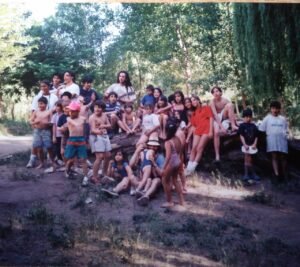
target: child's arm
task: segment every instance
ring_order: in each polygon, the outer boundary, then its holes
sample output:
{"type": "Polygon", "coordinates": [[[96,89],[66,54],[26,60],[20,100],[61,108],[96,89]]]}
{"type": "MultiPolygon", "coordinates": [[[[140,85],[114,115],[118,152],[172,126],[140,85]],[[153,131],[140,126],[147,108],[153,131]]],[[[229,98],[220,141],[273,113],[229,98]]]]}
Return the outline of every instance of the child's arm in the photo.
{"type": "Polygon", "coordinates": [[[146,147],[143,145],[139,145],[137,149],[136,149],[129,162],[129,166],[132,167],[136,165],[137,165],[139,158],[139,156],[140,152],[146,147]]]}
{"type": "Polygon", "coordinates": [[[98,135],[102,135],[103,133],[103,131],[102,130],[97,128],[96,125],[96,120],[93,118],[91,118],[89,122],[90,124],[91,129],[90,130],[91,134],[98,135]]]}
{"type": "Polygon", "coordinates": [[[36,121],[37,115],[35,110],[34,112],[32,112],[29,122],[33,127],[37,124],[38,124],[38,121],[36,121]]]}
{"type": "Polygon", "coordinates": [[[53,143],[56,143],[56,134],[57,126],[54,120],[53,119],[55,117],[52,117],[52,123],[53,123],[52,130],[52,139],[53,143]]]}
{"type": "Polygon", "coordinates": [[[253,144],[251,146],[252,148],[256,148],[257,146],[257,144],[258,138],[256,137],[253,144]]]}
{"type": "Polygon", "coordinates": [[[213,136],[213,122],[214,120],[212,116],[210,119],[210,126],[209,135],[208,133],[209,138],[212,138],[213,136]]]}
{"type": "Polygon", "coordinates": [[[240,139],[242,143],[246,150],[250,149],[249,148],[249,147],[246,143],[244,138],[241,134],[240,136],[240,139]]]}
{"type": "Polygon", "coordinates": [[[172,109],[172,105],[170,104],[168,104],[167,107],[161,108],[159,109],[154,113],[158,114],[163,113],[172,109]]]}
{"type": "Polygon", "coordinates": [[[100,125],[100,129],[107,129],[111,128],[111,124],[107,116],[105,115],[104,121],[105,123],[100,125]]]}

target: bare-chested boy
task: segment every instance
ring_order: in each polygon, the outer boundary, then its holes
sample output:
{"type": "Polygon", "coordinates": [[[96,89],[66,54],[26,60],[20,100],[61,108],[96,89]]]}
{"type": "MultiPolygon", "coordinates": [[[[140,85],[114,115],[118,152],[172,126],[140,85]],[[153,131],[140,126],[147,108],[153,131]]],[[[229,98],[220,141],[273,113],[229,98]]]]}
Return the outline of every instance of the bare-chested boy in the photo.
{"type": "Polygon", "coordinates": [[[234,107],[232,103],[227,99],[222,96],[222,89],[216,86],[211,89],[211,91],[213,98],[210,103],[210,106],[213,113],[214,119],[214,140],[215,158],[216,162],[220,162],[220,135],[225,135],[228,133],[227,131],[231,123],[231,131],[237,131],[238,127],[236,123],[236,118],[234,112],[234,107]]]}
{"type": "Polygon", "coordinates": [[[106,176],[110,156],[111,146],[108,134],[107,133],[107,129],[111,127],[111,125],[106,114],[104,113],[106,105],[101,101],[97,100],[94,105],[94,114],[90,116],[89,120],[90,128],[90,137],[89,139],[92,153],[95,153],[96,159],[93,166],[93,176],[91,179],[92,182],[97,183],[99,182],[98,173],[102,160],[104,160],[102,174],[106,176]]]}
{"type": "Polygon", "coordinates": [[[52,149],[51,129],[50,124],[51,120],[52,112],[51,110],[47,110],[48,101],[46,97],[42,97],[38,99],[38,110],[33,112],[30,119],[30,123],[34,129],[33,132],[33,149],[37,149],[38,155],[40,161],[40,165],[36,168],[40,168],[44,167],[44,163],[43,148],[46,148],[49,154],[52,164],[53,169],[55,168],[54,157],[52,149]]]}
{"type": "Polygon", "coordinates": [[[80,105],[78,102],[72,101],[68,108],[70,116],[67,119],[67,123],[63,126],[68,129],[69,133],[69,137],[67,141],[67,145],[66,146],[64,155],[67,161],[66,166],[65,175],[67,179],[70,175],[71,167],[74,161],[75,157],[77,157],[83,168],[84,180],[88,179],[87,178],[87,172],[88,172],[86,160],[87,159],[87,155],[86,142],[84,136],[84,125],[86,121],[85,117],[79,116],[80,110],[80,105]]]}
{"type": "Polygon", "coordinates": [[[122,121],[126,128],[128,128],[128,133],[135,133],[139,127],[141,123],[140,117],[139,119],[137,115],[133,110],[133,106],[130,104],[125,104],[124,108],[124,112],[122,115],[122,121]]]}

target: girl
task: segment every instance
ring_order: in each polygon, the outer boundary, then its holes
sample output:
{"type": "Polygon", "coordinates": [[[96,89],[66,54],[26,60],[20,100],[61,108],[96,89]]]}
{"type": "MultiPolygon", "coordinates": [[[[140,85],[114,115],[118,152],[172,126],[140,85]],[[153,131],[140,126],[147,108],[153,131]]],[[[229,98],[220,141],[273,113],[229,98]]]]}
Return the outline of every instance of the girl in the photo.
{"type": "Polygon", "coordinates": [[[165,128],[167,120],[169,116],[169,111],[171,110],[172,106],[169,104],[168,103],[167,98],[164,96],[160,96],[158,101],[156,105],[156,110],[155,114],[158,114],[159,116],[159,120],[161,128],[160,129],[159,138],[163,140],[167,139],[166,138],[165,128]]]}
{"type": "Polygon", "coordinates": [[[117,150],[115,154],[114,159],[110,164],[108,168],[108,175],[113,177],[121,181],[117,184],[115,188],[111,189],[102,189],[102,191],[114,196],[119,196],[119,193],[129,188],[130,185],[135,186],[139,183],[133,174],[131,167],[129,166],[127,158],[125,153],[121,150],[117,150]]]}
{"type": "Polygon", "coordinates": [[[62,135],[61,131],[58,130],[58,123],[59,119],[63,113],[63,108],[62,101],[60,100],[58,101],[57,101],[55,105],[55,109],[56,113],[53,115],[51,123],[53,124],[52,129],[52,139],[54,146],[54,154],[56,157],[56,163],[59,165],[64,165],[63,159],[60,149],[61,151],[61,145],[62,135]]]}
{"type": "Polygon", "coordinates": [[[192,149],[189,161],[184,174],[189,175],[195,171],[199,161],[201,160],[204,149],[208,142],[213,136],[213,117],[211,109],[209,106],[202,106],[199,96],[193,96],[191,97],[193,108],[194,106],[195,110],[191,118],[191,124],[194,128],[193,133],[193,140],[192,149]]]}
{"type": "Polygon", "coordinates": [[[162,91],[159,87],[155,87],[157,88],[154,88],[154,93],[153,94],[155,98],[156,102],[157,103],[159,99],[160,96],[162,96],[162,91]]]}
{"type": "Polygon", "coordinates": [[[178,111],[182,112],[184,109],[185,108],[184,103],[184,96],[182,92],[182,91],[177,90],[179,91],[175,91],[174,96],[174,102],[172,106],[173,106],[173,111],[178,111]]]}
{"type": "Polygon", "coordinates": [[[166,155],[165,162],[163,169],[164,170],[162,178],[162,182],[166,196],[167,203],[163,203],[161,207],[165,208],[169,208],[174,206],[172,199],[172,185],[174,185],[179,198],[179,205],[183,206],[184,204],[183,192],[182,191],[181,184],[177,179],[180,167],[182,163],[180,157],[182,146],[179,138],[176,136],[177,128],[176,122],[172,119],[168,121],[166,126],[167,138],[165,144],[166,155]]]}

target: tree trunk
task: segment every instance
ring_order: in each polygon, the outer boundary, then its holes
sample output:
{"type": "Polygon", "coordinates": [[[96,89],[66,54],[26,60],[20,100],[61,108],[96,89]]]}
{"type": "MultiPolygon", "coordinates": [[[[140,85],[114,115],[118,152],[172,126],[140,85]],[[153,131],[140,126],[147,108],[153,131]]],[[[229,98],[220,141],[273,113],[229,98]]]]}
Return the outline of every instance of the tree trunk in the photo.
{"type": "Polygon", "coordinates": [[[190,81],[191,73],[191,65],[189,55],[189,53],[185,39],[181,31],[180,25],[178,23],[176,26],[176,32],[179,39],[179,45],[183,52],[184,61],[183,59],[184,74],[186,87],[186,95],[190,95],[191,89],[190,81]]]}
{"type": "Polygon", "coordinates": [[[242,91],[242,105],[244,110],[245,110],[247,106],[246,101],[246,96],[242,91]]]}
{"type": "Polygon", "coordinates": [[[1,93],[0,96],[0,119],[1,119],[4,117],[3,114],[4,116],[3,111],[3,97],[1,93]]]}

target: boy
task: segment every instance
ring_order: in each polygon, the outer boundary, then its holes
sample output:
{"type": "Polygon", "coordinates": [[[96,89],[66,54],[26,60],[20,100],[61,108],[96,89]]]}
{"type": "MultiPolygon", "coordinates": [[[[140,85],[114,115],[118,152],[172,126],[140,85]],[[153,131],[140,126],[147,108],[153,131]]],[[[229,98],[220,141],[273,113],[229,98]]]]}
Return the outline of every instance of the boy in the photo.
{"type": "Polygon", "coordinates": [[[210,102],[210,106],[213,113],[214,119],[214,140],[215,158],[215,162],[218,163],[220,162],[220,136],[228,133],[227,131],[231,123],[231,131],[237,131],[238,127],[236,124],[236,120],[234,112],[234,107],[232,103],[227,99],[222,96],[222,91],[220,87],[215,86],[211,90],[211,94],[213,95],[213,99],[210,102]]]}
{"type": "Polygon", "coordinates": [[[276,101],[272,101],[270,105],[271,114],[267,115],[263,120],[258,130],[266,132],[267,138],[267,152],[270,152],[272,157],[272,164],[275,177],[275,182],[279,182],[282,178],[282,177],[286,178],[287,174],[287,161],[286,157],[288,152],[288,145],[287,141],[288,125],[285,117],[281,116],[280,113],[281,106],[280,102],[276,101]],[[281,166],[282,176],[280,176],[279,163],[281,166]]]}
{"type": "Polygon", "coordinates": [[[140,105],[141,109],[143,109],[146,104],[150,104],[154,106],[155,106],[156,102],[156,100],[153,94],[154,94],[154,86],[150,84],[151,85],[147,85],[146,90],[146,94],[142,99],[140,105]]]}
{"type": "Polygon", "coordinates": [[[30,123],[34,129],[33,134],[33,149],[36,149],[40,161],[40,165],[36,168],[40,168],[44,167],[43,148],[46,148],[49,154],[50,158],[52,162],[53,171],[54,171],[55,165],[54,160],[54,156],[52,152],[51,132],[50,121],[51,123],[52,110],[47,110],[48,100],[44,97],[38,98],[38,110],[34,111],[31,116],[30,123]]]}
{"type": "Polygon", "coordinates": [[[141,121],[133,110],[133,106],[130,104],[125,104],[124,108],[124,112],[122,115],[122,121],[125,127],[129,130],[125,132],[134,133],[135,133],[139,127],[141,122],[141,121]]]}
{"type": "Polygon", "coordinates": [[[89,120],[90,128],[90,136],[89,140],[92,153],[95,153],[96,159],[93,166],[93,176],[91,179],[92,182],[97,183],[99,182],[98,173],[102,160],[104,160],[103,169],[103,175],[106,175],[110,156],[111,146],[109,138],[107,133],[107,129],[111,127],[111,125],[105,113],[104,114],[105,109],[105,105],[102,101],[97,100],[94,105],[94,114],[90,116],[89,120]]]}
{"type": "Polygon", "coordinates": [[[75,157],[77,157],[79,161],[82,165],[84,177],[83,180],[87,180],[87,172],[88,172],[86,160],[87,158],[87,154],[86,143],[84,137],[84,125],[87,120],[83,117],[79,116],[80,109],[80,105],[78,102],[72,101],[70,105],[67,107],[69,111],[69,116],[66,123],[62,128],[68,129],[69,133],[69,137],[67,143],[64,155],[67,161],[65,173],[66,178],[69,178],[70,174],[71,167],[74,161],[75,157]]]}
{"type": "Polygon", "coordinates": [[[242,179],[245,183],[249,183],[252,181],[250,180],[259,181],[260,179],[261,178],[257,176],[254,170],[252,162],[253,162],[252,157],[252,155],[257,153],[258,130],[256,126],[252,121],[252,110],[250,109],[245,109],[242,114],[243,118],[243,122],[244,121],[239,127],[238,132],[243,146],[242,149],[245,155],[244,160],[244,176],[242,179]]]}
{"type": "Polygon", "coordinates": [[[130,133],[130,131],[123,123],[120,119],[119,116],[121,108],[120,104],[121,103],[117,102],[117,94],[114,92],[110,92],[108,95],[108,102],[106,105],[105,109],[105,113],[108,117],[110,121],[112,130],[115,132],[113,133],[118,133],[118,126],[128,134],[130,133]]]}
{"type": "Polygon", "coordinates": [[[145,114],[144,115],[142,120],[142,124],[143,132],[138,142],[137,141],[136,147],[137,147],[144,144],[150,139],[156,139],[158,136],[158,129],[160,128],[160,124],[158,115],[153,113],[154,109],[154,106],[150,104],[146,104],[144,107],[145,114]]]}

